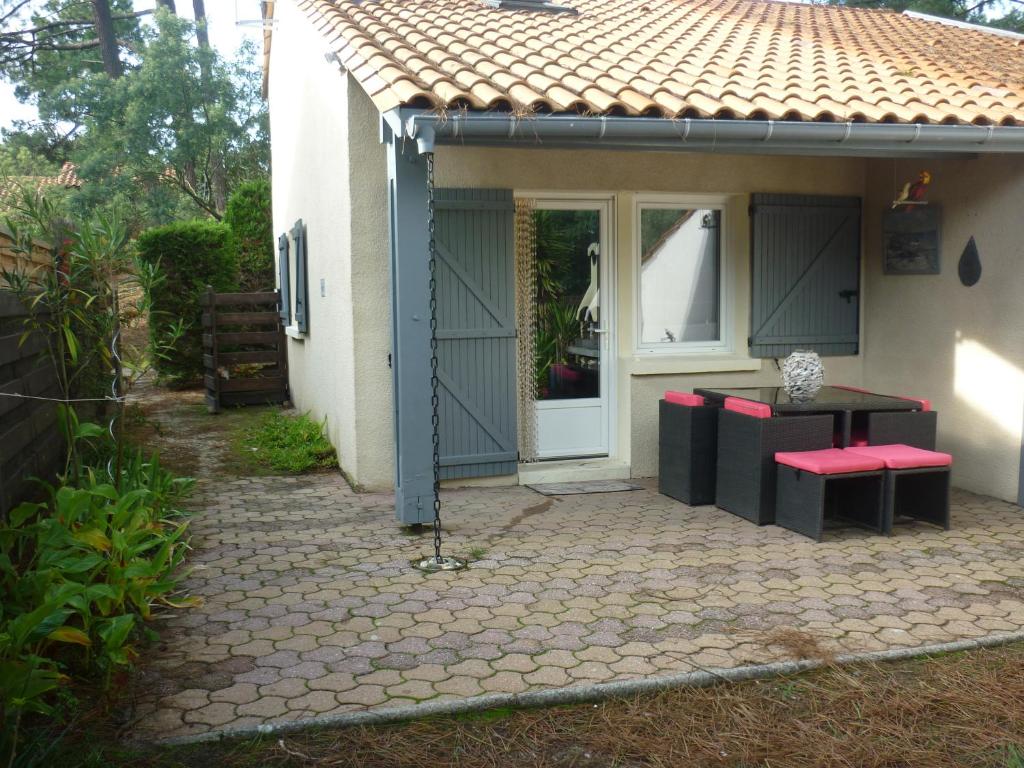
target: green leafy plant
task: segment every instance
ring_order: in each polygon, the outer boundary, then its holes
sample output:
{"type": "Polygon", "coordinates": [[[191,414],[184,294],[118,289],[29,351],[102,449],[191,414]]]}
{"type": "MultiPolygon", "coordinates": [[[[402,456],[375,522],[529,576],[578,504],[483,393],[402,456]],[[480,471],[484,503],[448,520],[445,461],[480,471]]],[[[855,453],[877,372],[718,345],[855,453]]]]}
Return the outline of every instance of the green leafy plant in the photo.
{"type": "Polygon", "coordinates": [[[216,291],[232,291],[238,288],[238,265],[236,244],[230,228],[225,224],[209,221],[193,221],[173,224],[148,230],[138,237],[137,246],[141,262],[158,267],[164,278],[148,286],[151,339],[155,344],[171,335],[175,323],[180,323],[181,332],[172,345],[164,345],[166,351],[155,363],[156,370],[173,384],[186,385],[200,380],[203,369],[202,323],[201,297],[209,285],[216,291]]]}
{"type": "MultiPolygon", "coordinates": [[[[74,675],[100,675],[107,686],[115,669],[129,665],[137,655],[136,645],[156,607],[181,608],[193,603],[175,595],[180,567],[186,554],[187,521],[178,504],[191,487],[191,480],[176,478],[160,466],[159,461],[134,450],[123,460],[119,488],[108,480],[105,465],[83,468],[76,483],[49,488],[49,501],[23,504],[10,511],[0,530],[0,722],[3,727],[2,749],[13,761],[21,719],[27,713],[53,714],[52,693],[74,675]]],[[[74,441],[94,439],[104,432],[98,425],[75,422],[74,441]]]]}
{"type": "Polygon", "coordinates": [[[239,185],[229,198],[223,220],[231,229],[238,247],[239,274],[239,284],[242,291],[260,291],[273,290],[275,284],[274,265],[274,245],[271,206],[271,193],[269,180],[264,178],[245,182],[239,185]]]}
{"type": "Polygon", "coordinates": [[[576,313],[576,307],[569,303],[553,301],[539,307],[536,335],[535,360],[538,391],[545,389],[548,383],[548,373],[552,365],[566,362],[568,347],[581,336],[582,326],[576,313]]]}
{"type": "Polygon", "coordinates": [[[244,446],[255,453],[258,459],[276,470],[292,473],[299,473],[338,466],[335,450],[324,435],[324,423],[318,423],[305,414],[294,416],[275,410],[267,415],[244,434],[244,446]]]}

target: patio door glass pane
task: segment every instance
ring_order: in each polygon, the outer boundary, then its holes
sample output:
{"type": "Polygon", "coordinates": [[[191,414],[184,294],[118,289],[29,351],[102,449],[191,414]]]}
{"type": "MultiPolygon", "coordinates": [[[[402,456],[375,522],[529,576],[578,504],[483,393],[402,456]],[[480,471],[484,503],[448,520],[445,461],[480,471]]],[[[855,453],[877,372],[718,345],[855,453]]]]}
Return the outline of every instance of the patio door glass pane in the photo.
{"type": "Polygon", "coordinates": [[[601,296],[600,290],[600,212],[596,210],[539,210],[535,211],[536,237],[536,339],[535,362],[537,401],[601,398],[600,367],[601,296]]]}

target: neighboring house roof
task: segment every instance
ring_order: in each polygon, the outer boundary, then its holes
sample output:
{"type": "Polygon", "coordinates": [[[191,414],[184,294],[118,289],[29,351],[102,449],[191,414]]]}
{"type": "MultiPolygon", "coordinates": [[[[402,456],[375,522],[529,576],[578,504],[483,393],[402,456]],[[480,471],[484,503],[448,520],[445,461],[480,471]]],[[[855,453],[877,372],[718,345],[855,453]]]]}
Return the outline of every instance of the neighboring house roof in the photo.
{"type": "Polygon", "coordinates": [[[21,189],[33,189],[40,192],[52,187],[60,187],[66,189],[79,188],[83,185],[77,174],[76,166],[70,162],[65,162],[56,176],[26,176],[12,177],[6,180],[0,180],[0,205],[15,197],[21,189]]]}
{"type": "Polygon", "coordinates": [[[887,11],[758,0],[558,0],[579,14],[497,9],[477,0],[296,0],[382,113],[400,106],[436,108],[676,117],[927,123],[1024,124],[1024,40],[887,11]]]}

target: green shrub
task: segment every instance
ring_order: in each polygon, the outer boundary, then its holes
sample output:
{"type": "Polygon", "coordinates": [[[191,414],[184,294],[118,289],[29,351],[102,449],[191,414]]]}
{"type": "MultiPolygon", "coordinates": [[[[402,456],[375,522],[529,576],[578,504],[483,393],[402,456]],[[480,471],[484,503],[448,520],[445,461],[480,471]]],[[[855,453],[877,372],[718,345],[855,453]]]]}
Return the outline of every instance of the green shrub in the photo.
{"type": "Polygon", "coordinates": [[[226,224],[210,221],[179,222],[151,229],[138,236],[137,245],[140,258],[146,263],[160,267],[164,278],[151,288],[150,305],[150,332],[155,344],[167,338],[173,325],[180,320],[186,324],[186,329],[155,363],[159,374],[174,384],[183,385],[200,381],[203,372],[202,319],[201,299],[208,285],[218,292],[232,291],[238,289],[238,265],[236,245],[230,229],[226,224]]]}
{"type": "Polygon", "coordinates": [[[239,282],[242,291],[262,291],[273,290],[275,286],[273,229],[271,205],[271,188],[268,179],[259,179],[241,183],[229,197],[223,221],[229,225],[237,243],[239,264],[239,282]]]}
{"type": "Polygon", "coordinates": [[[246,447],[254,453],[256,458],[276,470],[292,473],[300,473],[322,468],[338,467],[335,451],[324,434],[323,425],[312,420],[308,414],[293,416],[277,411],[268,414],[246,433],[244,439],[246,447]]]}
{"type": "MultiPolygon", "coordinates": [[[[185,556],[187,522],[177,504],[192,485],[190,480],[175,478],[154,459],[133,451],[122,458],[119,486],[110,483],[105,460],[113,449],[107,442],[107,455],[78,473],[78,481],[51,489],[48,503],[24,503],[11,511],[0,529],[0,756],[13,762],[21,719],[25,713],[53,714],[54,690],[70,680],[83,680],[99,674],[109,686],[111,673],[135,660],[137,640],[153,634],[145,625],[156,605],[183,607],[192,601],[175,599],[176,573],[185,556]]],[[[97,425],[79,424],[79,433],[98,437],[104,431],[97,425]]]]}

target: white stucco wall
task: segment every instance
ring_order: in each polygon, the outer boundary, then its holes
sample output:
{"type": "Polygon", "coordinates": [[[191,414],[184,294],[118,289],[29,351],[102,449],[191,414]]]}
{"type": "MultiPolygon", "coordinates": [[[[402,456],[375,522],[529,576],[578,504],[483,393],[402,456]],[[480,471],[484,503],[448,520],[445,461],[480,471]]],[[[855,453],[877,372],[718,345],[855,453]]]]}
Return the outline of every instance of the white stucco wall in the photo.
{"type": "MultiPolygon", "coordinates": [[[[377,113],[361,89],[323,57],[329,46],[291,2],[277,5],[268,86],[272,151],[273,211],[275,233],[288,232],[300,217],[308,227],[309,333],[304,339],[289,339],[290,387],[296,407],[326,421],[328,434],[338,451],[342,467],[356,483],[371,489],[392,486],[390,378],[387,362],[389,336],[386,234],[385,159],[377,138],[377,113]]],[[[292,299],[294,303],[294,256],[292,252],[292,299]]]]}
{"type": "Polygon", "coordinates": [[[939,414],[939,447],[954,454],[954,484],[1008,500],[1017,501],[1022,423],[1024,419],[1024,300],[1024,158],[982,157],[975,159],[909,162],[876,160],[869,163],[865,251],[866,267],[865,341],[870,352],[865,361],[865,385],[878,390],[930,398],[939,414]],[[943,207],[941,274],[933,276],[885,276],[882,269],[881,215],[904,182],[916,178],[921,169],[930,169],[934,178],[927,198],[943,207]],[[983,270],[981,280],[973,287],[962,286],[957,271],[959,257],[972,234],[979,249],[983,270]]]}

